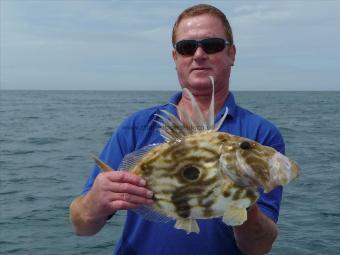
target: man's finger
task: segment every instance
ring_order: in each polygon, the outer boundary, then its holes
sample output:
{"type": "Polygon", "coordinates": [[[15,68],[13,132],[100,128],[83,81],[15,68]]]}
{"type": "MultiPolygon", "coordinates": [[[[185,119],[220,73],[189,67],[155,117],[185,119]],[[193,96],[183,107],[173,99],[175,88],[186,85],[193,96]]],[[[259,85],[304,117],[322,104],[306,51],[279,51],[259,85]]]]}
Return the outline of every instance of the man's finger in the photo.
{"type": "Polygon", "coordinates": [[[115,182],[124,183],[130,183],[139,186],[145,186],[146,182],[139,176],[133,175],[132,173],[120,171],[113,171],[106,174],[111,181],[115,182]]]}
{"type": "Polygon", "coordinates": [[[154,200],[143,197],[137,196],[132,194],[124,193],[116,193],[112,196],[112,200],[115,201],[119,200],[135,204],[139,204],[139,205],[143,204],[147,204],[149,205],[153,203],[153,201],[154,200]]]}
{"type": "Polygon", "coordinates": [[[119,200],[115,200],[117,201],[112,201],[111,203],[111,207],[113,211],[121,210],[132,209],[140,207],[140,204],[137,204],[125,201],[119,200]]]}
{"type": "Polygon", "coordinates": [[[153,196],[153,192],[143,187],[140,187],[133,184],[127,183],[121,183],[113,182],[107,187],[109,191],[111,191],[115,193],[125,193],[142,197],[147,198],[152,198],[153,196]]]}

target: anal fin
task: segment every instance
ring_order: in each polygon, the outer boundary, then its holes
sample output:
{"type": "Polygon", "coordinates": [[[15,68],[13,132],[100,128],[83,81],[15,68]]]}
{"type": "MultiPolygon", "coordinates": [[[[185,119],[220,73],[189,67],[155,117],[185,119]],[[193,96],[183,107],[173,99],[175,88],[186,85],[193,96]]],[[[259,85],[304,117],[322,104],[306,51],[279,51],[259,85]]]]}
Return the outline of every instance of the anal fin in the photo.
{"type": "Polygon", "coordinates": [[[231,207],[228,207],[223,216],[223,219],[222,219],[224,223],[230,226],[234,226],[241,225],[247,220],[247,212],[245,208],[238,208],[234,206],[229,206],[231,207]]]}
{"type": "Polygon", "coordinates": [[[179,218],[179,220],[178,218],[174,227],[177,229],[181,229],[185,231],[186,231],[187,234],[189,234],[193,232],[195,233],[199,233],[200,231],[197,221],[193,219],[189,219],[179,218]]]}

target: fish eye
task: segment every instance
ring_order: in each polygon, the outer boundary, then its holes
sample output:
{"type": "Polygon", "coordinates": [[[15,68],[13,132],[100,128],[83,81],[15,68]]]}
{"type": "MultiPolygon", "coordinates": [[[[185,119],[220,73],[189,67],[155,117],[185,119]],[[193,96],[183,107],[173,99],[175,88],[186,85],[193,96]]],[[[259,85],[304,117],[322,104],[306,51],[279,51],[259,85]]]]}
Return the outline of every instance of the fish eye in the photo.
{"type": "Polygon", "coordinates": [[[248,141],[244,141],[240,144],[240,148],[244,150],[248,150],[251,149],[251,145],[248,141]]]}
{"type": "Polygon", "coordinates": [[[200,174],[200,173],[199,169],[194,166],[189,166],[185,167],[182,171],[182,173],[184,177],[185,178],[192,181],[198,179],[198,178],[200,174]]]}

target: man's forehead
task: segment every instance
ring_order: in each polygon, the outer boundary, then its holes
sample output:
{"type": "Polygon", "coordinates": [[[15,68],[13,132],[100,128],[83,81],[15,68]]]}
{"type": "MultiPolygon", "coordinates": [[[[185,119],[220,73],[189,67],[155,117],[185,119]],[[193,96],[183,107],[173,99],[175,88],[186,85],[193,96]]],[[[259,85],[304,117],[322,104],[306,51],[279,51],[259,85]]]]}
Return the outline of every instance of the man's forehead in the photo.
{"type": "Polygon", "coordinates": [[[184,17],[179,23],[177,28],[187,26],[200,25],[210,23],[219,23],[221,26],[222,24],[221,20],[217,17],[210,14],[199,14],[201,15],[190,16],[184,17]]]}
{"type": "Polygon", "coordinates": [[[206,37],[207,35],[208,37],[210,33],[212,36],[220,35],[221,36],[225,35],[224,30],[224,28],[222,22],[217,17],[207,14],[201,14],[203,15],[192,16],[183,18],[180,22],[177,28],[176,35],[178,38],[182,35],[189,36],[200,37],[200,33],[204,33],[206,37]]]}

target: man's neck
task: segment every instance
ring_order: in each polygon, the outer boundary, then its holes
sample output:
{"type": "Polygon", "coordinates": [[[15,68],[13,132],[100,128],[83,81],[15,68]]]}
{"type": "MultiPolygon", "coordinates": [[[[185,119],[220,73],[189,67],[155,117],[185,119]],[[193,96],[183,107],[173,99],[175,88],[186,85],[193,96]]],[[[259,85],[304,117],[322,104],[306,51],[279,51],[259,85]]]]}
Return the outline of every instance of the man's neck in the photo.
{"type": "MultiPolygon", "coordinates": [[[[209,108],[211,101],[211,94],[207,94],[209,95],[196,95],[195,98],[204,116],[207,116],[209,109],[209,108]]],[[[224,89],[224,90],[215,91],[215,115],[220,111],[223,105],[229,94],[229,90],[228,89],[224,89]]],[[[192,106],[190,98],[186,93],[183,93],[181,98],[178,104],[178,106],[186,108],[186,109],[191,116],[192,114],[192,106]]]]}

